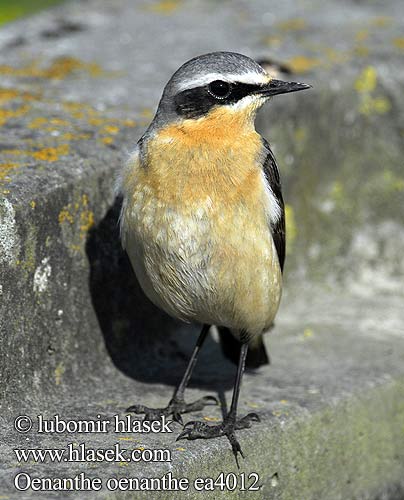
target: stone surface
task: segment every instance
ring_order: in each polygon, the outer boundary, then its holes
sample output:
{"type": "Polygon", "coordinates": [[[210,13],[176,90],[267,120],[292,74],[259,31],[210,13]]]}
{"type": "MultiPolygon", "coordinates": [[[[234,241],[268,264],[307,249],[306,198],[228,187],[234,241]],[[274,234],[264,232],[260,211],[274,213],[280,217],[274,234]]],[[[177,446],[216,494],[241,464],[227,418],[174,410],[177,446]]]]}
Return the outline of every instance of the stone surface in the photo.
{"type": "MultiPolygon", "coordinates": [[[[302,2],[190,1],[141,2],[92,0],[70,3],[0,30],[0,381],[6,464],[2,471],[5,496],[11,494],[10,481],[18,466],[9,448],[20,442],[11,424],[19,412],[89,418],[98,413],[111,415],[140,398],[145,403],[163,404],[179,376],[194,341],[195,328],[180,324],[155,309],[143,296],[120,247],[116,223],[120,200],[114,200],[113,181],[124,159],[150,121],[164,85],[177,66],[194,55],[213,50],[240,51],[263,62],[273,59],[287,65],[283,78],[302,80],[315,85],[311,92],[276,98],[259,116],[258,127],[270,140],[280,163],[287,207],[288,241],[285,294],[275,330],[268,339],[273,365],[247,377],[242,394],[242,412],[257,404],[264,422],[242,435],[247,457],[244,470],[257,470],[265,486],[256,498],[295,498],[298,490],[303,498],[400,498],[404,465],[403,428],[404,315],[403,311],[404,177],[402,168],[404,119],[402,98],[404,76],[401,2],[344,3],[309,0],[302,2]]],[[[177,474],[210,474],[235,467],[226,440],[208,443],[184,443],[185,452],[176,452],[171,466],[177,474]]],[[[192,396],[223,389],[228,400],[234,372],[212,340],[193,384],[192,396]]],[[[94,469],[104,478],[117,473],[139,473],[137,468],[104,464],[94,469]]],[[[69,439],[40,438],[31,432],[28,443],[65,446],[69,439]]],[[[169,468],[140,466],[139,474],[162,473],[169,468]]],[[[33,471],[45,473],[49,467],[29,464],[33,471]]],[[[159,439],[144,439],[145,446],[157,446],[159,439]]],[[[162,443],[176,447],[171,437],[162,443]]],[[[88,443],[102,442],[92,435],[88,443]]],[[[63,471],[85,470],[68,466],[63,471]]]]}
{"type": "MultiPolygon", "coordinates": [[[[404,492],[403,476],[404,444],[404,339],[396,332],[380,334],[380,327],[365,319],[353,330],[352,325],[357,320],[352,308],[363,308],[361,303],[352,304],[347,297],[319,297],[302,309],[301,303],[291,300],[287,305],[294,310],[294,315],[280,314],[277,332],[267,341],[273,361],[272,365],[246,375],[241,395],[240,414],[257,411],[263,421],[249,430],[237,432],[246,457],[242,462],[240,472],[258,472],[262,490],[249,493],[257,498],[291,499],[300,498],[354,499],[401,498],[404,492]]],[[[163,373],[150,384],[145,381],[134,381],[117,371],[113,377],[107,376],[101,381],[87,372],[76,378],[70,392],[62,397],[56,396],[32,405],[23,400],[17,407],[3,408],[2,439],[1,453],[4,458],[1,474],[2,494],[10,495],[13,490],[13,477],[22,470],[36,477],[72,477],[84,471],[88,477],[101,477],[104,485],[103,494],[110,498],[133,498],[133,494],[116,496],[106,490],[105,484],[109,477],[158,477],[171,470],[176,477],[217,477],[220,472],[238,472],[229,445],[225,439],[209,441],[173,441],[182,429],[173,423],[173,434],[148,436],[136,434],[68,434],[48,435],[31,432],[19,435],[12,427],[16,415],[30,415],[35,423],[38,413],[50,419],[57,413],[64,419],[111,419],[116,413],[123,419],[126,406],[140,400],[147,405],[164,406],[171,392],[163,373]],[[121,447],[132,449],[138,447],[172,450],[171,463],[124,464],[120,463],[63,464],[18,464],[12,448],[64,448],[70,442],[86,444],[87,448],[104,449],[120,443],[121,447]]],[[[189,401],[206,394],[216,394],[225,406],[229,404],[235,367],[223,360],[214,341],[210,339],[200,360],[192,386],[186,395],[189,401]]],[[[217,407],[210,407],[187,418],[205,419],[212,422],[220,420],[221,410],[217,407]]],[[[379,319],[383,322],[391,316],[392,304],[388,300],[366,304],[386,309],[379,319]]],[[[170,498],[198,498],[202,495],[191,488],[188,493],[170,494],[170,498]]],[[[228,494],[203,492],[209,498],[227,498],[228,494]]],[[[168,494],[154,492],[152,498],[167,498],[168,494]]],[[[238,492],[231,498],[245,498],[245,494],[238,492]]]]}

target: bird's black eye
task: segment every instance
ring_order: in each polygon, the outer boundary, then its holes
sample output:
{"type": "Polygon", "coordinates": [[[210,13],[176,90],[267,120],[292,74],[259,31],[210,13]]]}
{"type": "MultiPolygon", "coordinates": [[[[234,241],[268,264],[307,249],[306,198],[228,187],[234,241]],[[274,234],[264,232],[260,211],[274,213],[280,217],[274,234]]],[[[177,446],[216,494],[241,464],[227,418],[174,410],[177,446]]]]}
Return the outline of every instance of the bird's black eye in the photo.
{"type": "Polygon", "coordinates": [[[231,84],[227,82],[219,80],[218,80],[211,82],[208,87],[208,91],[211,95],[217,99],[224,99],[228,97],[230,95],[231,91],[231,84]]]}

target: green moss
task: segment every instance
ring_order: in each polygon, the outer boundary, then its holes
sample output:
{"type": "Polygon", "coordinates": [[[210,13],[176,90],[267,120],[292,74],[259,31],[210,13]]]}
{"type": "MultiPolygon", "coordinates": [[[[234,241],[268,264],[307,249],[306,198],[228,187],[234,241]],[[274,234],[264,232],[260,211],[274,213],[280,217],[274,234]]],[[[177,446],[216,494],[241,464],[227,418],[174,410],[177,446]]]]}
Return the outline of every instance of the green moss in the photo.
{"type": "Polygon", "coordinates": [[[32,14],[38,11],[52,6],[56,4],[61,3],[62,0],[34,0],[36,1],[28,0],[0,0],[0,25],[10,22],[16,19],[27,15],[32,14]]]}

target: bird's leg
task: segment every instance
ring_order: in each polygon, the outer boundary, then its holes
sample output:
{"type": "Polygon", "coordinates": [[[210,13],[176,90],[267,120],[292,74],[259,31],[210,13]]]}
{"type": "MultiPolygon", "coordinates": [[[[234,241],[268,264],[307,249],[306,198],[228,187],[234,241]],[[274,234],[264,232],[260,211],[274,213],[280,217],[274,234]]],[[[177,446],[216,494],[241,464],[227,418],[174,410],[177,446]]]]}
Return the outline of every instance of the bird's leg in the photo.
{"type": "Polygon", "coordinates": [[[199,352],[205,340],[211,325],[203,325],[202,329],[181,382],[175,390],[171,399],[167,407],[154,409],[141,405],[133,405],[125,411],[140,414],[144,414],[144,420],[157,420],[163,416],[173,416],[173,420],[182,423],[182,419],[181,414],[201,410],[207,405],[212,404],[218,404],[218,400],[213,396],[206,396],[195,401],[189,404],[185,403],[184,396],[184,391],[188,384],[194,368],[196,364],[199,352]]]}
{"type": "Polygon", "coordinates": [[[178,436],[177,440],[184,439],[208,439],[223,436],[227,436],[232,448],[233,453],[235,457],[237,465],[239,468],[238,457],[238,452],[244,458],[240,445],[235,435],[235,430],[237,430],[251,427],[252,422],[260,420],[256,413],[251,413],[238,420],[236,419],[237,413],[237,407],[242,378],[244,370],[246,356],[248,349],[248,343],[242,344],[235,383],[233,393],[230,411],[224,419],[222,423],[218,425],[211,425],[207,423],[198,421],[191,421],[185,424],[183,432],[178,436]]]}

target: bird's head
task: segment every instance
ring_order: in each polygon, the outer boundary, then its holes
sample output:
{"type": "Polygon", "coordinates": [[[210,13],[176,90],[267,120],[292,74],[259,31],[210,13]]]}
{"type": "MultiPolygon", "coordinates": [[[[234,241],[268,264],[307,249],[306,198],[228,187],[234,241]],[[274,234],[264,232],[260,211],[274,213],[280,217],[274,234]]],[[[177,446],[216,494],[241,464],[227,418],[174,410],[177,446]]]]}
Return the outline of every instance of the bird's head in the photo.
{"type": "Polygon", "coordinates": [[[293,92],[310,88],[310,85],[294,82],[286,82],[274,79],[257,63],[248,57],[241,54],[229,52],[215,52],[202,55],[192,59],[181,66],[173,75],[165,87],[159,106],[155,120],[156,124],[163,126],[173,121],[196,120],[216,116],[222,118],[227,115],[241,117],[252,122],[258,109],[271,97],[278,94],[293,92]]]}

